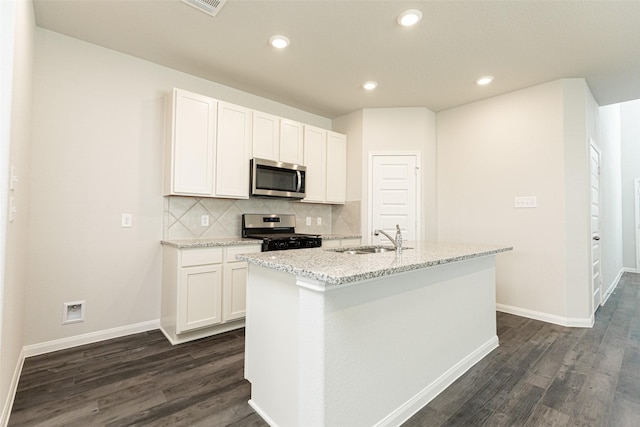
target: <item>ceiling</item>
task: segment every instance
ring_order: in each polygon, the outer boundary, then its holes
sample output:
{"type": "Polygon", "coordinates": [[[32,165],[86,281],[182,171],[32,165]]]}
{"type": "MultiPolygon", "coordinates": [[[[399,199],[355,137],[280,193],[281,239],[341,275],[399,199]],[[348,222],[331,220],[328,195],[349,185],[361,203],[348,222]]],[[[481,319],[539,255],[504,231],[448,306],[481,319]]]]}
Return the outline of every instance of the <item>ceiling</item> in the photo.
{"type": "Polygon", "coordinates": [[[598,104],[605,105],[640,98],[640,1],[516,1],[248,0],[227,0],[215,18],[177,0],[34,0],[37,26],[83,40],[330,118],[364,108],[424,106],[436,112],[482,99],[561,78],[585,77],[598,104]],[[421,10],[424,16],[417,26],[409,28],[398,26],[396,16],[410,7],[421,10]],[[292,44],[284,50],[276,50],[267,43],[273,34],[285,34],[292,44]],[[496,76],[493,83],[483,88],[474,84],[475,79],[486,74],[496,76]],[[380,85],[373,92],[365,91],[360,85],[367,80],[376,80],[380,85]]]}

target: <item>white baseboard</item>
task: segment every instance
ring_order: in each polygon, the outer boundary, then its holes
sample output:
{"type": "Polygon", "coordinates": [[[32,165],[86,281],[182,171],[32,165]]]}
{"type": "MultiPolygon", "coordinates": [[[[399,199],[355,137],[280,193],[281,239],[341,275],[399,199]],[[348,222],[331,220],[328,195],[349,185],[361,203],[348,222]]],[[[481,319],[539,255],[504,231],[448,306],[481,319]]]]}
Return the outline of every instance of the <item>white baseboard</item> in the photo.
{"type": "Polygon", "coordinates": [[[29,357],[83,345],[101,341],[147,331],[158,329],[160,325],[159,319],[149,321],[85,334],[25,346],[23,352],[25,357],[29,357]]]}
{"type": "Polygon", "coordinates": [[[627,267],[623,267],[619,272],[616,277],[607,289],[604,295],[603,294],[603,299],[601,305],[605,305],[609,297],[614,291],[622,277],[622,275],[626,272],[637,273],[636,269],[629,268],[627,267]]]}
{"type": "Polygon", "coordinates": [[[473,366],[486,356],[499,345],[498,337],[495,336],[489,340],[451,368],[446,372],[382,420],[375,424],[376,427],[399,426],[425,406],[466,372],[473,366]]]}
{"type": "Polygon", "coordinates": [[[580,327],[589,328],[593,326],[595,319],[593,314],[588,318],[569,318],[523,308],[511,306],[503,304],[496,304],[496,309],[497,311],[546,322],[568,327],[580,327]]]}
{"type": "Polygon", "coordinates": [[[25,358],[25,353],[24,348],[20,353],[7,395],[7,398],[3,407],[2,412],[0,415],[0,426],[6,427],[8,424],[18,385],[25,358]]]}

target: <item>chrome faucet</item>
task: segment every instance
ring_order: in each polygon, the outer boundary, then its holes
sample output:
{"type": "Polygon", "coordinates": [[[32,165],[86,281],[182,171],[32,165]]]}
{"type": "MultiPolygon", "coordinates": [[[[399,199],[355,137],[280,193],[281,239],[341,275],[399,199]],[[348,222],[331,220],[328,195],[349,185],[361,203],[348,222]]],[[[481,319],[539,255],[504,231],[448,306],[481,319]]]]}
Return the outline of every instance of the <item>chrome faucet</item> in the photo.
{"type": "Polygon", "coordinates": [[[377,236],[380,234],[382,234],[388,238],[391,242],[393,245],[395,249],[397,254],[400,254],[402,251],[402,236],[400,228],[398,224],[396,226],[396,234],[395,239],[390,236],[389,234],[384,231],[380,229],[378,229],[374,230],[374,235],[377,236]]]}

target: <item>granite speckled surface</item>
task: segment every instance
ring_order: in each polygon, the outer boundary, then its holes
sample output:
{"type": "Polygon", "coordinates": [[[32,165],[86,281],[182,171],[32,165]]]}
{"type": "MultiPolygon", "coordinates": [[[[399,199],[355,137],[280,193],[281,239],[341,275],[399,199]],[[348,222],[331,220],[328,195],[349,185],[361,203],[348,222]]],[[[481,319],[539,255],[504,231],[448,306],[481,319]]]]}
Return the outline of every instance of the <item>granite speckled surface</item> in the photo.
{"type": "MultiPolygon", "coordinates": [[[[254,264],[322,282],[326,285],[341,285],[409,271],[423,269],[439,265],[510,251],[513,247],[472,244],[433,242],[405,242],[405,248],[400,256],[396,255],[395,251],[380,253],[352,255],[338,252],[334,250],[321,248],[267,252],[237,255],[237,258],[254,264]]],[[[344,250],[350,248],[340,248],[344,250]]]]}
{"type": "MultiPolygon", "coordinates": [[[[250,239],[238,237],[230,237],[228,238],[206,238],[184,239],[172,239],[162,240],[160,244],[171,246],[182,249],[187,248],[220,247],[218,246],[256,245],[260,245],[262,240],[256,239],[250,239]]],[[[356,239],[360,239],[361,235],[339,234],[323,234],[322,237],[325,240],[335,240],[356,239]]]]}
{"type": "Polygon", "coordinates": [[[227,246],[250,245],[261,245],[261,240],[236,237],[231,237],[229,238],[219,238],[197,239],[184,239],[162,240],[161,244],[182,249],[189,248],[195,248],[214,247],[227,246]]]}
{"type": "Polygon", "coordinates": [[[359,234],[323,234],[321,235],[323,240],[339,240],[356,239],[360,239],[363,237],[359,234]]]}

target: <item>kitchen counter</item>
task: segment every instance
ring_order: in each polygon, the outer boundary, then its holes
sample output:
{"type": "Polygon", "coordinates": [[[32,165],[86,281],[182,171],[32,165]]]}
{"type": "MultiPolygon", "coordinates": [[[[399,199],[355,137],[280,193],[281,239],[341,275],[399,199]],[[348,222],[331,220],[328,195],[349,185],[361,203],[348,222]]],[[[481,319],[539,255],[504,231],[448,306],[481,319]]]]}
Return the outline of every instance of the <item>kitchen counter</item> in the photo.
{"type": "Polygon", "coordinates": [[[359,234],[322,234],[321,236],[323,240],[328,240],[326,241],[335,240],[347,240],[356,239],[360,239],[363,237],[359,234]]]}
{"type": "Polygon", "coordinates": [[[350,248],[342,248],[338,251],[320,248],[289,251],[280,251],[239,255],[238,259],[244,260],[250,263],[322,282],[326,286],[341,285],[435,266],[499,253],[512,250],[512,247],[471,244],[428,242],[405,242],[405,248],[400,256],[396,256],[395,251],[381,253],[353,255],[339,252],[350,248]]]}
{"type": "Polygon", "coordinates": [[[162,239],[161,244],[181,249],[190,248],[219,247],[222,246],[256,245],[260,245],[261,241],[256,239],[252,239],[237,237],[230,237],[228,238],[218,238],[196,239],[185,239],[163,240],[162,239]]]}
{"type": "Polygon", "coordinates": [[[512,248],[498,246],[419,242],[407,242],[402,255],[398,256],[393,252],[353,255],[320,248],[237,255],[248,262],[245,377],[251,384],[250,404],[270,425],[289,426],[399,426],[480,360],[497,347],[495,288],[497,255],[512,248]]]}

